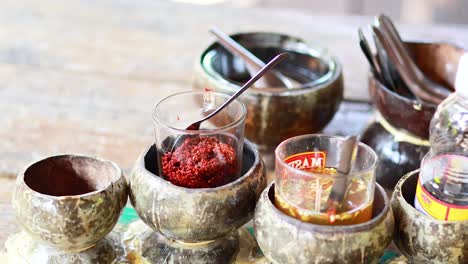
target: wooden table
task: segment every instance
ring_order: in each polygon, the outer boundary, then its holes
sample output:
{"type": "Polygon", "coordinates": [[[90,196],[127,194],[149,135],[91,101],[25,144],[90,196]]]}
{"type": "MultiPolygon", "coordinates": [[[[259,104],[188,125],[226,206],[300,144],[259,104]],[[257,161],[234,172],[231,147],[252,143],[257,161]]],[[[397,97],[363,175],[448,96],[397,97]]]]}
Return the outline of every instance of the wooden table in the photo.
{"type": "MultiPolygon", "coordinates": [[[[325,47],[341,61],[344,67],[346,99],[364,103],[347,103],[326,131],[332,133],[360,132],[370,116],[371,109],[367,102],[366,77],[368,66],[357,45],[357,28],[372,23],[372,17],[338,17],[283,10],[261,10],[227,9],[223,6],[205,7],[155,1],[109,0],[99,1],[71,0],[67,1],[2,0],[0,11],[0,246],[6,237],[17,230],[10,202],[15,176],[20,169],[30,162],[55,153],[74,152],[96,155],[116,161],[123,169],[129,169],[139,153],[153,139],[151,108],[157,100],[174,92],[191,89],[190,78],[194,62],[199,54],[213,39],[206,31],[215,24],[227,32],[254,31],[278,31],[301,37],[312,44],[325,47]]],[[[400,25],[405,38],[449,41],[468,46],[468,27],[445,25],[430,26],[400,25]]]]}

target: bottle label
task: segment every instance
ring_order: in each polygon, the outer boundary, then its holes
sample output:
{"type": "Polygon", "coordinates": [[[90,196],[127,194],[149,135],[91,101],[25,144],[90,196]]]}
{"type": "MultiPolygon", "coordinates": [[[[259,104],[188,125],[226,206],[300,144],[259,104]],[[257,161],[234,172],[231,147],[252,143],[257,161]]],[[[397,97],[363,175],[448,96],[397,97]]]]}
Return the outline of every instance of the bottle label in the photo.
{"type": "Polygon", "coordinates": [[[422,185],[419,179],[416,190],[416,198],[415,205],[417,209],[428,215],[440,220],[468,220],[468,206],[461,206],[447,203],[436,198],[425,189],[422,185]]]}
{"type": "Polygon", "coordinates": [[[326,153],[322,151],[316,151],[314,152],[304,152],[292,155],[288,157],[284,160],[288,165],[294,168],[300,169],[315,168],[324,168],[326,163],[326,153]]]}

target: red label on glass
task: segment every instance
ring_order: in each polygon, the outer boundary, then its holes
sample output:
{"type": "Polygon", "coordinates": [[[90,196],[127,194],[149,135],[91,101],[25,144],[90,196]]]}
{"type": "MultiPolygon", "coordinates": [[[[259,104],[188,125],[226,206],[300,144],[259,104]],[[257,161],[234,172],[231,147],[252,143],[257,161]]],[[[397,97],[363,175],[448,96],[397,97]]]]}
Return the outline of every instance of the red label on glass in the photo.
{"type": "Polygon", "coordinates": [[[317,151],[319,152],[306,152],[300,153],[287,157],[284,161],[291,167],[300,169],[315,168],[319,167],[324,168],[326,163],[326,153],[321,151],[317,151]]]}

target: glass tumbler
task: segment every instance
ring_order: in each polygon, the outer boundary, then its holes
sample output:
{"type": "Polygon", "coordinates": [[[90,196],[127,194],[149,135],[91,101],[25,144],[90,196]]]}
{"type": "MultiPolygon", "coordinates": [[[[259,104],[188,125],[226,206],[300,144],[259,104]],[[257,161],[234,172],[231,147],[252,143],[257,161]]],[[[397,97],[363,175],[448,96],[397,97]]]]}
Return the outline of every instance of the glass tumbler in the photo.
{"type": "Polygon", "coordinates": [[[352,165],[350,173],[346,175],[338,173],[336,169],[342,156],[345,138],[340,137],[314,134],[294,137],[282,142],[275,151],[275,206],[286,214],[304,221],[316,224],[331,225],[346,225],[362,223],[371,219],[375,184],[375,171],[378,158],[374,151],[368,146],[362,143],[358,144],[357,150],[352,160],[352,165]],[[346,188],[342,195],[342,200],[331,208],[332,204],[329,200],[332,189],[335,193],[340,184],[346,188]]]}
{"type": "Polygon", "coordinates": [[[186,130],[189,125],[203,118],[224,103],[230,96],[206,90],[198,92],[191,91],[178,93],[164,98],[155,105],[153,114],[155,133],[155,143],[157,150],[157,162],[160,175],[167,180],[176,185],[189,188],[213,188],[229,183],[240,177],[241,170],[246,109],[244,105],[237,100],[234,101],[216,115],[202,123],[199,130],[186,130]]]}

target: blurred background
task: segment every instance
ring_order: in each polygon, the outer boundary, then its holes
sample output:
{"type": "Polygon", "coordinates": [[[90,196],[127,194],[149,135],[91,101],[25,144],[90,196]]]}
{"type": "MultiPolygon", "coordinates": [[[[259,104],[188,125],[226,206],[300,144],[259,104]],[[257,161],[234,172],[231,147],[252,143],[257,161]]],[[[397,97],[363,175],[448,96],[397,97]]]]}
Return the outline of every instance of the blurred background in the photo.
{"type": "Polygon", "coordinates": [[[223,5],[239,7],[279,8],[284,9],[300,10],[306,12],[331,14],[336,15],[348,14],[355,15],[375,15],[383,10],[394,19],[410,23],[443,23],[468,24],[468,1],[464,0],[325,0],[257,0],[171,0],[174,2],[180,2],[203,5],[223,5]]]}

